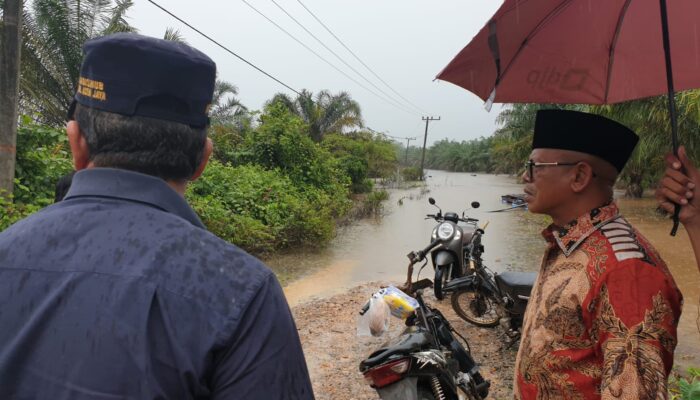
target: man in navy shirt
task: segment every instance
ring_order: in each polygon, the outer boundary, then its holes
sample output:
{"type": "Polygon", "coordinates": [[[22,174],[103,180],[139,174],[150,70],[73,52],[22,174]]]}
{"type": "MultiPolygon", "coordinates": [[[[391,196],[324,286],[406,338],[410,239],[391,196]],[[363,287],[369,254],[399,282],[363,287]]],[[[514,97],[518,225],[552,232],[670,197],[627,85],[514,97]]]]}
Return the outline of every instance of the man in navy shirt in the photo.
{"type": "Polygon", "coordinates": [[[207,114],[215,83],[215,65],[206,55],[186,45],[130,34],[116,34],[87,42],[76,96],[70,111],[67,131],[77,173],[65,199],[31,216],[0,233],[0,399],[75,399],[314,399],[296,327],[278,281],[263,263],[207,231],[183,197],[188,182],[200,176],[212,151],[211,141],[206,138],[207,114]]]}

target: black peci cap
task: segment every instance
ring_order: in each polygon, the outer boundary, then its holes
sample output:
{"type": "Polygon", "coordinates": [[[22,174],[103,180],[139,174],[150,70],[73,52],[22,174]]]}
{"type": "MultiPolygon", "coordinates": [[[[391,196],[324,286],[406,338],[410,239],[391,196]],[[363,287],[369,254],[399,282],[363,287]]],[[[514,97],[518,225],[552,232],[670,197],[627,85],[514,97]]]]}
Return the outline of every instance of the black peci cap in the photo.
{"type": "Polygon", "coordinates": [[[619,123],[604,117],[594,114],[565,110],[538,110],[536,118],[532,149],[546,148],[576,151],[596,156],[610,163],[617,169],[618,173],[622,170],[633,151],[639,139],[633,131],[619,123]]]}
{"type": "Polygon", "coordinates": [[[183,123],[200,129],[209,123],[208,112],[212,101],[216,74],[216,65],[207,55],[185,44],[129,33],[118,33],[87,41],[83,47],[84,57],[80,72],[79,83],[69,114],[71,119],[76,102],[92,108],[129,116],[137,115],[183,123]]]}

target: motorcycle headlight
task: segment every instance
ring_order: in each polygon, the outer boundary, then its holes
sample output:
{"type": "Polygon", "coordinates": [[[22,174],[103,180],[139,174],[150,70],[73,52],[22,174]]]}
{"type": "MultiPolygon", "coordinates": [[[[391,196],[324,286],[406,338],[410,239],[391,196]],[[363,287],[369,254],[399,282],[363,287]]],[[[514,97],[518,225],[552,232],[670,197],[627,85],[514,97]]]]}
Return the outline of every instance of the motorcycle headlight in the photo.
{"type": "Polygon", "coordinates": [[[443,223],[438,227],[437,231],[438,237],[442,240],[447,240],[451,238],[455,231],[455,229],[453,225],[449,223],[443,223]]]}

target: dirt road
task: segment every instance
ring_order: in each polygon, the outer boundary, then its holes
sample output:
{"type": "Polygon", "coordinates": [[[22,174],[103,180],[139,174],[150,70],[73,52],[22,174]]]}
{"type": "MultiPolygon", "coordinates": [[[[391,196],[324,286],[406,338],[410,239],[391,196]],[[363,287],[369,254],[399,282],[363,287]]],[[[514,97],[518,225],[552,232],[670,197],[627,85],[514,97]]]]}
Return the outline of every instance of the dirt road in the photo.
{"type": "MultiPolygon", "coordinates": [[[[378,399],[376,392],[367,385],[357,367],[361,361],[390,337],[397,335],[403,328],[402,321],[392,318],[389,331],[381,338],[357,336],[357,313],[373,292],[377,290],[383,283],[375,283],[356,287],[344,293],[330,298],[314,300],[297,306],[292,309],[304,349],[316,398],[320,400],[361,400],[378,399]]],[[[431,304],[441,310],[456,330],[469,341],[473,357],[481,365],[482,375],[491,381],[490,399],[512,399],[512,380],[516,349],[502,350],[503,343],[498,336],[501,332],[500,328],[491,329],[475,327],[463,321],[453,312],[448,299],[438,302],[432,295],[431,290],[426,290],[425,299],[431,304]]]]}

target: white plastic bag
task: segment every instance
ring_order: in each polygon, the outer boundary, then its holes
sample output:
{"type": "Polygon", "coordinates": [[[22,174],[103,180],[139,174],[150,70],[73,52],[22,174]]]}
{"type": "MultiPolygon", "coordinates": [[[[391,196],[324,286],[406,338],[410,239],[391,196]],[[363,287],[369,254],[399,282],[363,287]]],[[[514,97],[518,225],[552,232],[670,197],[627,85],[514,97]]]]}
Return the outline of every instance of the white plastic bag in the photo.
{"type": "Polygon", "coordinates": [[[358,335],[363,336],[371,335],[376,337],[384,334],[388,330],[391,312],[390,308],[379,293],[374,293],[369,301],[369,307],[366,313],[359,318],[358,323],[358,335]]]}

